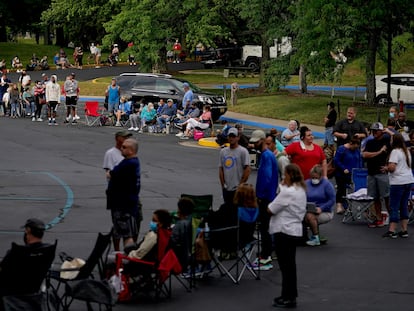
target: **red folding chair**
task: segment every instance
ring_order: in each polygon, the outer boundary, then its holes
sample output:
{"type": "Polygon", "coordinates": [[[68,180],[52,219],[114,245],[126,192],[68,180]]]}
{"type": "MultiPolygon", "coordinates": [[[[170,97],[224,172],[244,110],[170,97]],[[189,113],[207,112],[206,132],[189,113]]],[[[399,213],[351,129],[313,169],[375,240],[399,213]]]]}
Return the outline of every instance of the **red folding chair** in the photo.
{"type": "Polygon", "coordinates": [[[86,124],[89,126],[94,126],[96,123],[99,127],[100,126],[102,125],[100,121],[100,120],[103,115],[99,111],[99,102],[95,101],[86,101],[85,104],[85,114],[86,124]]]}

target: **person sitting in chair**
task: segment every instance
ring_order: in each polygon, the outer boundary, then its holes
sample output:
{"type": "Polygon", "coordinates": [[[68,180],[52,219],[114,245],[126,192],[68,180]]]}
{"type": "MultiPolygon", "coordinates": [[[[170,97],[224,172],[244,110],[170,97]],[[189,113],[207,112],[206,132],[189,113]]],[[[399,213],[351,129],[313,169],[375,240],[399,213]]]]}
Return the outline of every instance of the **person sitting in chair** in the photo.
{"type": "Polygon", "coordinates": [[[177,213],[178,220],[176,222],[172,230],[172,234],[171,239],[173,249],[181,265],[185,271],[189,264],[189,260],[191,255],[192,243],[192,219],[191,215],[195,206],[193,200],[189,198],[183,197],[178,201],[177,206],[178,206],[177,213]]]}
{"type": "MultiPolygon", "coordinates": [[[[34,218],[32,218],[27,220],[24,226],[24,233],[23,240],[25,244],[25,247],[35,252],[37,250],[50,245],[46,243],[43,243],[42,239],[46,228],[45,224],[41,220],[34,218]]],[[[7,278],[11,277],[9,276],[10,272],[5,268],[10,266],[13,260],[13,256],[11,250],[9,250],[3,259],[0,264],[0,299],[5,295],[13,295],[17,293],[10,292],[12,285],[8,283],[7,278]]],[[[24,282],[22,282],[21,294],[29,294],[29,292],[25,292],[24,286],[24,282]]],[[[2,309],[0,305],[0,310],[2,309]]]]}
{"type": "Polygon", "coordinates": [[[116,122],[115,126],[119,127],[122,126],[121,123],[121,119],[125,121],[128,120],[129,116],[131,112],[131,107],[132,103],[129,101],[127,101],[127,98],[123,96],[122,96],[120,100],[120,103],[117,109],[115,110],[116,122]]]}
{"type": "Polygon", "coordinates": [[[331,221],[334,215],[333,211],[333,207],[335,204],[335,190],[329,180],[323,177],[323,170],[321,165],[317,164],[310,171],[310,178],[305,181],[306,186],[307,202],[310,203],[314,203],[317,207],[313,210],[308,210],[305,216],[305,222],[310,228],[312,232],[312,238],[306,242],[307,245],[312,246],[316,246],[320,245],[319,228],[318,229],[319,224],[323,224],[331,221]]]}
{"type": "Polygon", "coordinates": [[[157,258],[157,246],[156,248],[158,238],[157,233],[160,228],[169,229],[171,225],[171,216],[168,211],[163,209],[158,210],[154,211],[150,225],[150,229],[138,245],[134,244],[126,245],[124,251],[129,255],[127,256],[148,261],[155,261],[157,258]]]}
{"type": "Polygon", "coordinates": [[[211,119],[211,106],[209,105],[205,105],[203,109],[203,112],[200,117],[196,118],[191,118],[186,121],[181,125],[186,125],[186,129],[184,135],[179,138],[184,139],[189,139],[190,135],[190,134],[194,128],[199,128],[203,130],[208,128],[210,127],[211,119]]]}

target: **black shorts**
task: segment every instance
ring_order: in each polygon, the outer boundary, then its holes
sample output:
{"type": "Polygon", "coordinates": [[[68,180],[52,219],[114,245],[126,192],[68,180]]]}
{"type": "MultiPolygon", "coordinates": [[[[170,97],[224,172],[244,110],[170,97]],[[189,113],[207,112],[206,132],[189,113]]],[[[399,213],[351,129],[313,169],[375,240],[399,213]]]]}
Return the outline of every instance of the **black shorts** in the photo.
{"type": "Polygon", "coordinates": [[[54,112],[55,112],[57,107],[58,103],[57,101],[52,101],[48,102],[49,109],[54,112]]]}
{"type": "Polygon", "coordinates": [[[77,97],[75,96],[67,96],[66,99],[66,106],[71,107],[76,107],[77,103],[77,97]]]}
{"type": "Polygon", "coordinates": [[[121,211],[116,210],[112,210],[111,212],[112,216],[113,228],[113,236],[118,239],[123,238],[131,238],[138,235],[137,224],[135,217],[128,213],[121,211]]]}

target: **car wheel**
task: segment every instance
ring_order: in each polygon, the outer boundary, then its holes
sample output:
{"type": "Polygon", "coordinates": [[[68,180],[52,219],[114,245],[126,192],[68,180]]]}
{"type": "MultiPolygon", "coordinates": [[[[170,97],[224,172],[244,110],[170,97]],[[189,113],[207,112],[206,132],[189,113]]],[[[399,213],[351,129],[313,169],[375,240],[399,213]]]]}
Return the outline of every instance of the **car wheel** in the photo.
{"type": "Polygon", "coordinates": [[[380,94],[382,95],[377,96],[375,100],[375,103],[380,106],[392,105],[393,103],[392,99],[385,94],[380,94]]]}
{"type": "Polygon", "coordinates": [[[252,61],[248,63],[247,66],[249,68],[253,71],[251,72],[259,72],[260,70],[259,64],[256,62],[252,61]]]}

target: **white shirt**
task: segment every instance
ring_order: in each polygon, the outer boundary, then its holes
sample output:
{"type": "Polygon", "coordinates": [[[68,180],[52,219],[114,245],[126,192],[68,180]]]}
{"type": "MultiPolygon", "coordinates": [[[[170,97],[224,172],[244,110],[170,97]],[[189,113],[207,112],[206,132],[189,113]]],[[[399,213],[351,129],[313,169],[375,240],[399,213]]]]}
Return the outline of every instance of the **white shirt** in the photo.
{"type": "Polygon", "coordinates": [[[269,204],[268,208],[273,214],[270,219],[269,228],[269,232],[270,234],[282,232],[283,233],[292,236],[302,236],[302,224],[306,211],[306,205],[307,201],[305,189],[299,186],[293,185],[289,187],[285,185],[280,185],[280,192],[273,201],[269,204]]]}
{"type": "MultiPolygon", "coordinates": [[[[391,152],[388,163],[395,163],[396,167],[395,171],[389,173],[389,179],[390,185],[403,185],[407,184],[414,183],[414,179],[411,168],[407,164],[406,157],[402,149],[393,149],[391,152]]],[[[408,161],[411,165],[411,156],[408,150],[408,161]]]]}
{"type": "Polygon", "coordinates": [[[118,148],[114,147],[113,147],[106,151],[104,158],[103,165],[103,167],[104,169],[113,170],[113,168],[121,162],[124,158],[121,153],[121,152],[118,148]]]}

